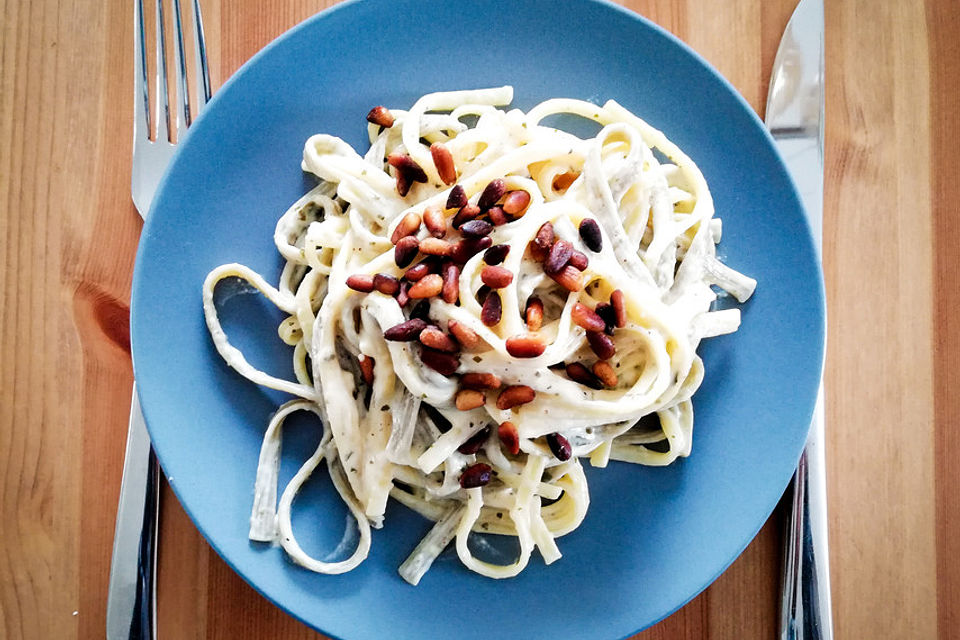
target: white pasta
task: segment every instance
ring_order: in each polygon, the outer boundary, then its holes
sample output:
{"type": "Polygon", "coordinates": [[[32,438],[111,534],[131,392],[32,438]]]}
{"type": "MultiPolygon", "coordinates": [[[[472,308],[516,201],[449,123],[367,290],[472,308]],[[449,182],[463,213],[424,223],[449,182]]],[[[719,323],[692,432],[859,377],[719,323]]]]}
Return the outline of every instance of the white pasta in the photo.
{"type": "Polygon", "coordinates": [[[297,201],[276,223],[275,243],[286,264],[276,289],[245,266],[230,263],[212,270],[203,285],[203,309],[214,344],[226,363],[251,381],[298,397],[281,407],[266,430],[258,468],[249,538],[279,543],[297,564],[321,573],[342,573],[363,562],[391,497],[437,523],[400,568],[403,578],[415,585],[450,542],[466,567],[491,578],[513,577],[528,564],[535,548],[547,565],[561,557],[556,539],[575,529],[585,517],[590,499],[580,457],[601,468],[611,460],[663,466],[692,452],[693,396],[705,374],[696,350],[701,339],[738,330],[739,309],[710,310],[718,287],[742,302],[752,295],[756,282],[719,262],[714,251],[722,231],[707,184],[696,165],[661,133],[613,101],[600,106],[573,99],[551,99],[528,111],[497,109],[512,102],[512,87],[426,94],[407,111],[394,110],[388,127],[370,115],[370,149],[362,156],[338,137],[318,133],[305,142],[302,169],[318,177],[319,185],[297,201]],[[293,349],[295,380],[282,380],[255,369],[230,342],[219,322],[213,290],[224,277],[246,280],[286,314],[278,334],[293,349]],[[289,515],[297,490],[322,461],[358,525],[359,539],[350,558],[329,563],[310,557],[296,542],[289,515]],[[282,422],[298,409],[316,413],[324,424],[321,444],[277,498],[282,422]],[[472,531],[518,537],[520,553],[513,563],[500,566],[475,557],[467,543],[472,531]],[[598,122],[600,133],[585,140],[542,123],[556,113],[598,122]],[[392,240],[408,231],[416,241],[409,264],[392,240]],[[454,229],[458,195],[469,200],[459,217],[490,221],[454,229]],[[448,227],[442,234],[418,224],[429,210],[448,227]],[[496,259],[484,251],[490,246],[508,245],[496,259]],[[447,168],[439,165],[452,157],[457,191],[447,168]],[[430,243],[444,257],[423,255],[430,243]],[[498,196],[481,204],[483,192],[498,196]]]}

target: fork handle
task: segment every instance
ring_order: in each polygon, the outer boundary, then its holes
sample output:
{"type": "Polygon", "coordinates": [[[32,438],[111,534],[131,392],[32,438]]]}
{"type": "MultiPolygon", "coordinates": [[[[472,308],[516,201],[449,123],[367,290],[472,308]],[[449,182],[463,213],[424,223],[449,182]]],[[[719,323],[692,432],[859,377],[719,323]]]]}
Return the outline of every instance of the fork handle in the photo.
{"type": "Polygon", "coordinates": [[[141,410],[135,384],[132,393],[130,418],[118,508],[108,594],[106,640],[148,640],[155,637],[155,583],[156,549],[159,501],[159,466],[153,453],[141,410]]]}
{"type": "Polygon", "coordinates": [[[821,385],[807,442],[789,489],[791,506],[784,552],[785,556],[781,610],[780,640],[833,640],[827,540],[825,465],[823,445],[824,423],[823,390],[821,385]]]}
{"type": "Polygon", "coordinates": [[[153,640],[156,636],[156,579],[159,514],[159,487],[160,468],[155,453],[150,447],[142,530],[138,555],[138,571],[137,600],[129,640],[153,640]]]}

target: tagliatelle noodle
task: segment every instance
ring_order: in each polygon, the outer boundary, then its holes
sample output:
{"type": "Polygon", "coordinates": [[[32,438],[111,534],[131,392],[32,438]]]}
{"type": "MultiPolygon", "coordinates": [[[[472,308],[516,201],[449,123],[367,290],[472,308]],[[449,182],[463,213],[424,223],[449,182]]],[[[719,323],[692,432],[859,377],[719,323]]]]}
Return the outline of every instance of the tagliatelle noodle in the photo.
{"type": "MultiPolygon", "coordinates": [[[[227,364],[251,381],[299,397],[280,408],[267,427],[257,471],[250,539],[279,543],[297,564],[321,573],[342,573],[360,564],[371,548],[371,527],[381,527],[391,497],[436,523],[399,570],[405,580],[417,584],[439,553],[452,542],[465,567],[492,578],[512,577],[524,569],[536,548],[547,565],[561,557],[556,541],[584,521],[590,500],[580,457],[601,468],[611,460],[663,466],[692,453],[693,395],[706,374],[696,350],[701,339],[736,331],[740,321],[739,309],[710,310],[718,287],[744,302],[757,283],[720,262],[715,253],[722,232],[705,179],[691,159],[659,132],[612,100],[601,106],[574,99],[549,99],[527,112],[499,109],[512,101],[512,87],[490,89],[424,95],[408,111],[392,110],[392,126],[368,125],[370,149],[362,156],[335,135],[315,134],[305,144],[301,168],[319,178],[319,185],[297,201],[277,222],[274,242],[286,263],[277,289],[246,267],[232,263],[213,269],[203,284],[203,309],[213,342],[227,364]],[[480,346],[458,353],[455,375],[440,373],[420,359],[425,348],[414,341],[386,340],[384,332],[409,320],[416,299],[402,308],[395,296],[349,288],[348,277],[382,274],[402,280],[407,267],[398,267],[392,235],[407,214],[442,209],[453,242],[459,233],[449,227],[457,209],[444,209],[454,185],[444,184],[429,147],[440,142],[453,159],[459,185],[473,205],[490,182],[502,179],[505,192],[526,191],[530,203],[490,231],[491,244],[511,247],[500,266],[514,275],[500,290],[501,317],[492,327],[484,322],[484,252],[476,252],[459,264],[459,294],[452,304],[437,296],[428,298],[430,323],[447,334],[454,321],[477,336],[480,346]],[[293,348],[294,382],[258,371],[228,339],[218,319],[215,288],[225,278],[238,278],[262,293],[287,315],[277,333],[293,348]],[[358,525],[357,546],[348,559],[330,562],[309,557],[293,536],[290,513],[299,488],[322,461],[358,525]],[[592,309],[611,302],[614,291],[622,292],[626,324],[607,330],[616,349],[608,361],[618,383],[610,388],[572,378],[564,366],[599,360],[575,314],[578,303],[592,309]],[[323,425],[321,444],[276,499],[283,420],[298,409],[316,413],[323,425]],[[548,275],[531,245],[548,222],[555,235],[589,258],[579,289],[570,291],[548,275]],[[494,374],[504,386],[523,385],[532,389],[533,400],[505,410],[497,407],[498,390],[486,390],[483,405],[461,412],[455,405],[459,377],[469,373],[494,374]],[[475,557],[467,541],[475,532],[517,536],[520,553],[513,563],[500,566],[475,557]],[[602,127],[595,137],[584,139],[543,123],[556,115],[589,119],[602,127]],[[531,335],[544,349],[532,358],[511,356],[508,339],[531,335]],[[524,310],[532,295],[544,301],[543,327],[529,331],[524,310]],[[499,440],[497,426],[508,421],[515,425],[520,453],[511,454],[499,440]],[[592,252],[578,232],[582,220],[598,222],[601,248],[592,252]],[[420,167],[427,181],[414,180],[386,160],[400,156],[420,167]],[[558,437],[569,446],[570,457],[554,448],[558,437]],[[489,468],[476,487],[464,483],[489,468]],[[483,438],[476,448],[463,448],[470,438],[483,438]],[[400,196],[400,181],[408,182],[409,192],[400,196]],[[554,188],[561,177],[570,185],[554,188]]],[[[422,226],[415,234],[420,241],[430,234],[422,226]]]]}

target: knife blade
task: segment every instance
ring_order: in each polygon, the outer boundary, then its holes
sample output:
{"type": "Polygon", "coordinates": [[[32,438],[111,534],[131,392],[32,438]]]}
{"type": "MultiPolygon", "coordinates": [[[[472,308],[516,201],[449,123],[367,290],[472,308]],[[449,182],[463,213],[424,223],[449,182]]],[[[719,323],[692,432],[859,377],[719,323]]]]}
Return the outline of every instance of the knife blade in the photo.
{"type": "MultiPolygon", "coordinates": [[[[823,24],[823,0],[801,0],[790,19],[781,41],[773,66],[766,108],[765,122],[798,189],[818,253],[822,251],[824,93],[823,24]]],[[[822,379],[807,440],[788,492],[791,506],[785,544],[780,634],[781,640],[831,640],[833,636],[829,577],[824,439],[824,395],[822,379]]]]}

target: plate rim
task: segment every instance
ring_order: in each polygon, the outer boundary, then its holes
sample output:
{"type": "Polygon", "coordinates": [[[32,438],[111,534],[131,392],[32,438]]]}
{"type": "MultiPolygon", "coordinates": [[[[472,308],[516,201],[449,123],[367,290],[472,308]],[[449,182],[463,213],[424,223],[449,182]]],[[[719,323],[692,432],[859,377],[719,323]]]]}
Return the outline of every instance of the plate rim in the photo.
{"type": "MultiPolygon", "coordinates": [[[[759,115],[730,81],[705,58],[680,38],[642,14],[608,0],[563,0],[567,6],[592,5],[611,10],[651,31],[682,51],[684,55],[708,72],[736,101],[765,139],[790,186],[791,193],[802,212],[804,208],[793,176],[759,115]]],[[[390,0],[344,0],[306,18],[282,32],[242,64],[216,91],[207,105],[195,119],[190,130],[199,127],[217,111],[216,106],[246,74],[276,47],[302,30],[308,30],[338,12],[351,10],[360,5],[388,2],[390,0]]],[[[293,618],[335,640],[348,640],[302,616],[280,599],[275,598],[249,576],[199,523],[197,517],[181,495],[182,485],[170,482],[170,487],[193,525],[224,562],[261,596],[293,618]]],[[[752,533],[722,565],[718,571],[712,575],[685,600],[650,622],[640,622],[641,626],[622,637],[628,638],[663,621],[687,605],[718,579],[744,552],[773,513],[780,498],[776,497],[764,510],[758,522],[751,526],[752,533]]],[[[131,355],[135,377],[139,380],[136,356],[138,342],[133,329],[138,292],[144,287],[141,267],[147,242],[142,241],[151,234],[154,225],[160,225],[153,213],[162,198],[155,197],[142,230],[142,238],[137,248],[131,291],[131,355]]],[[[818,325],[815,331],[819,354],[816,375],[822,385],[826,356],[826,300],[823,267],[818,259],[815,265],[816,277],[812,285],[817,304],[815,315],[818,325]]],[[[159,197],[164,191],[184,148],[190,144],[190,134],[179,144],[158,185],[156,193],[159,197]]],[[[810,245],[813,256],[817,255],[808,218],[804,214],[799,221],[803,231],[801,241],[810,245]]],[[[815,395],[804,414],[813,418],[815,395]]],[[[792,472],[777,494],[781,495],[792,480],[792,472]]],[[[149,413],[149,402],[144,407],[144,417],[149,413]]],[[[429,0],[429,3],[443,3],[444,0],[429,0]]],[[[145,420],[149,432],[153,435],[149,422],[145,420]]],[[[142,395],[142,387],[137,385],[137,392],[142,395]]],[[[798,461],[803,447],[796,452],[798,461]]],[[[163,456],[158,452],[158,459],[163,463],[163,456]]]]}

